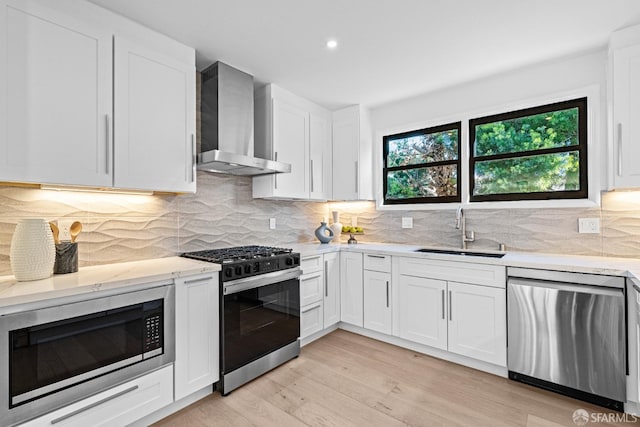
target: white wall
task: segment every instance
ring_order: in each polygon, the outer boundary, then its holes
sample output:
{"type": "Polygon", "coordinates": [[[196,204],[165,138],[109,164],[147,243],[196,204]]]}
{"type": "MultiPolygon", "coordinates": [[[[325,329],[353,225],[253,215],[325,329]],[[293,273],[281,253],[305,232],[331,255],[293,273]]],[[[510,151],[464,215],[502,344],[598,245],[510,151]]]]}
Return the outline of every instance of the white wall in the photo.
{"type": "MultiPolygon", "coordinates": [[[[560,97],[589,92],[597,102],[591,108],[589,119],[594,132],[589,143],[591,144],[589,168],[594,170],[600,169],[595,177],[596,191],[605,187],[607,155],[606,146],[606,74],[607,52],[604,48],[597,51],[592,51],[533,65],[453,87],[392,103],[373,109],[371,115],[374,140],[374,152],[377,157],[377,165],[375,169],[378,174],[376,186],[379,190],[382,146],[382,135],[497,113],[553,102],[560,97]]],[[[468,146],[464,121],[461,142],[464,148],[468,146]]],[[[462,177],[464,183],[467,177],[462,177]]]]}

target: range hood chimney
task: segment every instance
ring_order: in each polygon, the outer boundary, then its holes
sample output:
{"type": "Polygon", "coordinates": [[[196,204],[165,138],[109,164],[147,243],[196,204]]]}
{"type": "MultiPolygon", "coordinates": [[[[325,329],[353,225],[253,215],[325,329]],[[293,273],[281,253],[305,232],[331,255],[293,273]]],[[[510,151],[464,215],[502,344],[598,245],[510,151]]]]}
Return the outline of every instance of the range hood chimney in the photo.
{"type": "Polygon", "coordinates": [[[254,110],[253,77],[222,62],[216,62],[202,72],[201,97],[201,152],[197,157],[197,169],[210,172],[246,176],[252,176],[291,172],[290,164],[254,157],[254,110]]]}

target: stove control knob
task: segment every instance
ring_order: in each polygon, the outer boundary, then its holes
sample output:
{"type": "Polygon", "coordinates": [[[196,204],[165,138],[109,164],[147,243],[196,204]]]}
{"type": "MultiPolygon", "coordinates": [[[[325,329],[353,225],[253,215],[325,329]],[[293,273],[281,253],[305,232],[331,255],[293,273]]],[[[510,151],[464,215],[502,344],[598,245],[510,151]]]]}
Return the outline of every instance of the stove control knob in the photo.
{"type": "Polygon", "coordinates": [[[293,265],[294,261],[292,257],[287,257],[286,260],[286,265],[291,266],[293,265]]]}
{"type": "Polygon", "coordinates": [[[246,264],[244,267],[244,273],[246,274],[250,274],[252,269],[252,268],[250,264],[246,264]]]}
{"type": "Polygon", "coordinates": [[[236,266],[235,269],[235,274],[238,276],[242,275],[242,271],[243,271],[241,266],[236,266]]]}
{"type": "Polygon", "coordinates": [[[225,267],[224,273],[225,277],[230,278],[232,277],[233,273],[233,268],[231,267],[227,267],[226,269],[225,267]]]}

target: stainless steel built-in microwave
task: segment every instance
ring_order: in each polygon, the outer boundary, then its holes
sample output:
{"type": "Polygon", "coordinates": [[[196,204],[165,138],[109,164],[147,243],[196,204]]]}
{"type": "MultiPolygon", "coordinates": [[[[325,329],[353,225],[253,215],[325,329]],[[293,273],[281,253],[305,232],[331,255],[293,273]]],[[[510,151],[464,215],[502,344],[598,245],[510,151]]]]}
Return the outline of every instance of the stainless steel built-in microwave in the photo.
{"type": "Polygon", "coordinates": [[[164,284],[157,287],[69,304],[13,314],[0,317],[0,339],[9,345],[0,347],[0,419],[10,425],[41,415],[168,364],[174,361],[174,288],[173,284],[164,284]]]}

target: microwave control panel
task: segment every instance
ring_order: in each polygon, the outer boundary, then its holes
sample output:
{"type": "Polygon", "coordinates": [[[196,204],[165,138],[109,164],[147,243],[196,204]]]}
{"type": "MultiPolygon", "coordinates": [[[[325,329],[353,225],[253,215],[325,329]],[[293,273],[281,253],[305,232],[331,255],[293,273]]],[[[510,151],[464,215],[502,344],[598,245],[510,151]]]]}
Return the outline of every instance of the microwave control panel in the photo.
{"type": "Polygon", "coordinates": [[[144,353],[146,353],[158,349],[162,348],[162,315],[159,313],[148,316],[146,319],[145,326],[144,349],[144,353]]]}

